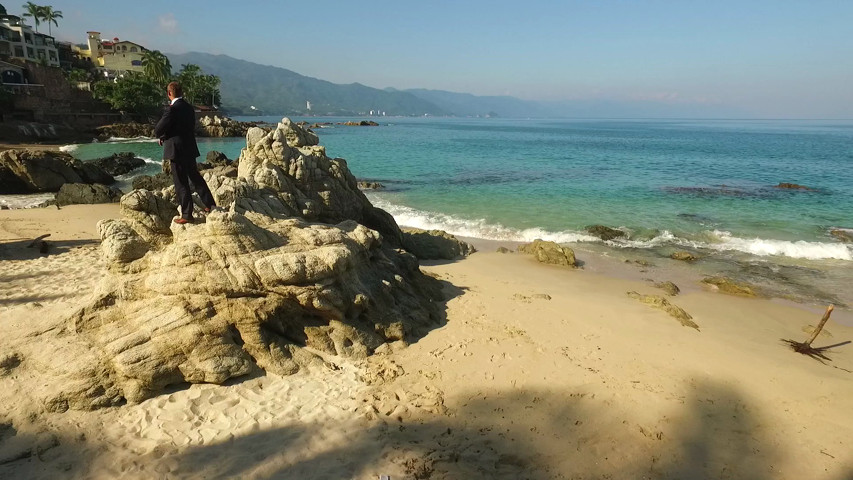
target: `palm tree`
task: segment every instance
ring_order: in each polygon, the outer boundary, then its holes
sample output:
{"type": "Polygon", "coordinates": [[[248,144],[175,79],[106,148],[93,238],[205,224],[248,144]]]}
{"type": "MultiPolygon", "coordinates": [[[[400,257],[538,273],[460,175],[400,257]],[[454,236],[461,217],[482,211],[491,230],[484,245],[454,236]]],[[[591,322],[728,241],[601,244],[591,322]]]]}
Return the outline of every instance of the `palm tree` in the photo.
{"type": "Polygon", "coordinates": [[[144,74],[156,82],[161,87],[165,85],[171,76],[171,72],[172,68],[168,57],[158,50],[148,50],[143,53],[142,60],[142,65],[144,69],[144,74]]]}
{"type": "Polygon", "coordinates": [[[37,34],[38,32],[38,27],[41,21],[44,17],[44,7],[39,6],[30,1],[29,1],[21,7],[26,11],[22,16],[27,17],[32,17],[35,27],[37,34]]]}
{"type": "Polygon", "coordinates": [[[53,10],[53,6],[41,6],[42,12],[42,19],[48,24],[49,30],[49,35],[52,36],[51,23],[58,26],[57,18],[58,19],[64,18],[62,12],[57,10],[53,10]]]}
{"type": "Polygon", "coordinates": [[[199,76],[201,73],[201,69],[198,65],[192,64],[183,64],[181,70],[178,74],[178,76],[182,85],[185,97],[188,102],[194,103],[197,92],[197,85],[199,76]]]}

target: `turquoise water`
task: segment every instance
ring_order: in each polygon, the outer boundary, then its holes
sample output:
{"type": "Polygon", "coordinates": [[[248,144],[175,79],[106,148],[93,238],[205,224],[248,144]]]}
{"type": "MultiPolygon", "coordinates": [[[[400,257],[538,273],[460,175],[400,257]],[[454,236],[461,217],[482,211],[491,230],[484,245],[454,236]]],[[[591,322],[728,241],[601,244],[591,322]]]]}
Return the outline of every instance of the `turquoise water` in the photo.
{"type": "MultiPolygon", "coordinates": [[[[379,127],[349,127],[336,125],[315,129],[329,156],[344,158],[358,179],[380,181],[386,188],[366,193],[374,204],[390,212],[401,225],[442,229],[461,236],[519,242],[541,238],[571,244],[584,255],[598,254],[639,267],[641,278],[675,279],[687,267],[667,257],[675,250],[688,248],[703,259],[690,267],[685,283],[689,285],[703,275],[720,274],[758,284],[773,296],[813,303],[853,304],[853,243],[844,243],[829,232],[840,229],[853,236],[853,121],[538,120],[415,118],[382,119],[379,127]],[[604,242],[587,234],[584,227],[597,223],[628,231],[628,238],[604,242]],[[809,190],[775,189],[780,182],[801,184],[809,190]]],[[[161,148],[151,139],[67,146],[66,150],[84,160],[129,150],[151,162],[138,174],[159,172],[161,148]]],[[[245,143],[243,138],[199,139],[202,156],[215,149],[235,160],[245,143]]],[[[349,121],[353,119],[294,118],[312,123],[349,121]]],[[[120,179],[119,188],[129,189],[130,177],[120,179]]],[[[261,119],[275,124],[279,117],[261,119]]]]}
{"type": "MultiPolygon", "coordinates": [[[[356,177],[384,183],[386,189],[368,194],[377,205],[393,213],[401,224],[442,229],[471,237],[520,241],[542,238],[565,242],[594,240],[583,231],[587,225],[602,224],[630,231],[629,239],[614,242],[620,246],[644,247],[667,244],[797,258],[853,260],[853,249],[829,234],[831,229],[853,229],[853,121],[523,120],[490,119],[386,118],[379,127],[332,126],[316,130],[329,156],[345,158],[356,177]],[[803,184],[811,190],[775,189],[780,182],[803,184]]],[[[154,141],[77,145],[71,152],[83,160],[129,149],[152,161],[147,173],[158,171],[161,149],[154,141]]],[[[231,158],[238,158],[244,139],[200,139],[202,155],[211,150],[222,151],[231,158]]],[[[332,122],[343,119],[293,119],[332,122]]],[[[278,116],[262,119],[276,123],[278,116]]]]}

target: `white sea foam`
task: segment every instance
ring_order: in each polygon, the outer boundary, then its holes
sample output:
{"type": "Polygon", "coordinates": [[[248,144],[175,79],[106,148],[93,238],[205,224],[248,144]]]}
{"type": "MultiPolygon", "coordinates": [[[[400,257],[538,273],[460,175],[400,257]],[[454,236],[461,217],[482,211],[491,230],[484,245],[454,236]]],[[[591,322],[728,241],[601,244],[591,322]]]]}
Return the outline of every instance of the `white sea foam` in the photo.
{"type": "Polygon", "coordinates": [[[525,229],[521,230],[507,227],[502,225],[489,223],[484,219],[467,219],[441,213],[417,210],[409,207],[395,205],[373,196],[370,200],[374,205],[387,211],[394,217],[398,224],[423,229],[439,229],[455,235],[491,240],[525,242],[529,242],[538,239],[553,241],[560,243],[565,243],[587,241],[601,241],[597,238],[580,232],[565,231],[561,232],[553,232],[538,228],[525,229]]]}
{"type": "Polygon", "coordinates": [[[853,252],[849,246],[839,243],[796,241],[790,241],[754,238],[750,239],[733,236],[730,232],[714,230],[713,234],[719,238],[720,242],[707,244],[706,248],[721,250],[737,250],[760,256],[779,255],[795,258],[853,260],[853,252]]]}
{"type": "Polygon", "coordinates": [[[23,209],[36,207],[48,200],[52,200],[56,196],[52,193],[37,193],[35,194],[5,195],[0,195],[0,205],[13,209],[23,209]]]}
{"type": "MultiPolygon", "coordinates": [[[[815,260],[824,259],[853,260],[853,249],[845,244],[824,242],[791,241],[755,238],[738,238],[729,232],[716,230],[706,233],[710,241],[693,240],[680,237],[669,231],[665,230],[656,236],[647,240],[620,239],[603,243],[614,247],[631,248],[652,248],[670,245],[720,251],[737,251],[759,256],[782,256],[815,260]]],[[[400,225],[415,227],[425,229],[440,229],[455,235],[491,240],[525,242],[529,242],[537,238],[561,243],[590,242],[602,243],[599,238],[577,231],[562,231],[554,232],[539,228],[516,229],[497,224],[490,223],[483,219],[467,219],[441,213],[424,211],[390,203],[374,195],[370,195],[371,202],[376,206],[389,212],[400,225]]]]}
{"type": "Polygon", "coordinates": [[[76,144],[71,144],[67,145],[59,146],[59,150],[63,152],[70,153],[74,152],[78,147],[78,145],[76,144]]]}
{"type": "Polygon", "coordinates": [[[147,137],[131,137],[133,138],[125,137],[111,137],[105,141],[111,143],[148,143],[157,142],[158,140],[157,138],[147,137]]]}

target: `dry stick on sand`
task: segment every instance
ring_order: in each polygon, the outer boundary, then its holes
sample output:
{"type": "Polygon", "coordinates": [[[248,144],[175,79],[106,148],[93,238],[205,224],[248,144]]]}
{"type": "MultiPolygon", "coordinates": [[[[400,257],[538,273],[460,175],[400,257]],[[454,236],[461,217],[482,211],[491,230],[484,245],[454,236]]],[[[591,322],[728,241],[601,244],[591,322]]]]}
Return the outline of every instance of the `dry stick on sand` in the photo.
{"type": "Polygon", "coordinates": [[[822,352],[827,351],[828,347],[818,348],[814,348],[811,346],[812,342],[816,339],[829,319],[831,314],[834,309],[834,305],[829,305],[820,321],[812,334],[811,338],[806,342],[801,343],[791,340],[782,340],[785,342],[796,352],[807,355],[818,360],[831,360],[822,352]]]}

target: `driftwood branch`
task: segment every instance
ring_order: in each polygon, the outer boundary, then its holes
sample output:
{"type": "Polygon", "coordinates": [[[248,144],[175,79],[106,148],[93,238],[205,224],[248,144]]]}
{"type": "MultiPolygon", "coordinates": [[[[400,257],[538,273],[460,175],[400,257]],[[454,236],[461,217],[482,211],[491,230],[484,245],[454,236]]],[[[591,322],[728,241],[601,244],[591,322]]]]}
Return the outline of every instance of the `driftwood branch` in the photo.
{"type": "Polygon", "coordinates": [[[52,234],[45,234],[35,238],[28,246],[27,244],[27,248],[32,248],[36,246],[41,241],[45,238],[49,237],[52,234]]]}
{"type": "Polygon", "coordinates": [[[804,342],[797,342],[793,340],[782,340],[786,343],[796,352],[803,354],[816,359],[822,362],[825,360],[830,361],[824,352],[828,351],[832,346],[817,348],[810,346],[819,335],[829,319],[831,314],[834,309],[834,305],[829,305],[820,321],[808,341],[804,342]]]}

